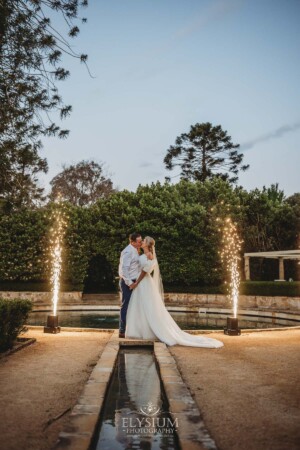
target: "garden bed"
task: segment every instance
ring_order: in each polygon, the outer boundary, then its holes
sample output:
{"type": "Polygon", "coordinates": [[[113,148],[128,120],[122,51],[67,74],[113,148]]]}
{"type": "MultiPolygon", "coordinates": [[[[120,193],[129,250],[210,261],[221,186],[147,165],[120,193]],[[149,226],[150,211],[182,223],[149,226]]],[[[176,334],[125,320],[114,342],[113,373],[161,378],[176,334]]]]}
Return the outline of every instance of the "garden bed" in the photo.
{"type": "Polygon", "coordinates": [[[34,338],[20,338],[18,337],[14,342],[12,348],[4,352],[1,352],[0,355],[0,359],[5,357],[22,349],[36,342],[36,339],[34,338]]]}

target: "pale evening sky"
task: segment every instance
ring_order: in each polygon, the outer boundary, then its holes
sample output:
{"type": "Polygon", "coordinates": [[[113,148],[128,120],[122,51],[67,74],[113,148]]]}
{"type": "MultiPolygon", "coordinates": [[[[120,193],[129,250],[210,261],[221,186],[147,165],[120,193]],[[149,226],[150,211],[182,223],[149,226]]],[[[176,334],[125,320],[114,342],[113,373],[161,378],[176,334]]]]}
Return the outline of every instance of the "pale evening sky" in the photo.
{"type": "Polygon", "coordinates": [[[239,184],[249,189],[278,182],[287,195],[300,191],[299,171],[300,163],[300,57],[300,0],[90,0],[88,8],[81,13],[88,18],[88,24],[82,25],[79,37],[71,42],[75,50],[89,55],[89,67],[95,78],[90,78],[84,66],[77,61],[65,59],[63,65],[71,70],[71,78],[58,84],[65,103],[73,105],[73,114],[62,126],[71,130],[69,139],[63,141],[53,138],[45,140],[42,155],[48,159],[49,173],[40,177],[42,185],[48,189],[51,178],[61,171],[62,164],[74,164],[84,159],[93,159],[97,162],[105,162],[115,185],[122,189],[135,190],[138,185],[154,182],[176,174],[164,169],[163,159],[169,146],[174,143],[176,137],[198,122],[211,122],[227,130],[234,143],[240,143],[245,156],[244,162],[250,165],[250,170],[240,174],[239,184]]]}

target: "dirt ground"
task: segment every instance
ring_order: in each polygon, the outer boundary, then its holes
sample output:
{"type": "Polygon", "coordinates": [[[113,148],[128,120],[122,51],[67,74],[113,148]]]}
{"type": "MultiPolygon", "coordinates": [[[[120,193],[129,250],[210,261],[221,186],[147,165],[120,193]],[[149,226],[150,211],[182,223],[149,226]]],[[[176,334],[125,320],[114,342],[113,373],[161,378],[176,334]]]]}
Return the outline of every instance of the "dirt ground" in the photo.
{"type": "Polygon", "coordinates": [[[63,428],[68,417],[69,413],[48,425],[48,422],[68,409],[73,407],[88,377],[111,334],[103,332],[63,332],[56,335],[44,334],[42,330],[30,330],[22,336],[36,338],[37,342],[23,349],[0,360],[0,448],[4,450],[47,450],[52,448],[56,441],[59,433],[63,428]]]}
{"type": "Polygon", "coordinates": [[[206,425],[220,450],[300,450],[300,329],[297,330],[247,333],[240,336],[226,336],[222,334],[211,334],[210,336],[221,340],[226,344],[223,348],[214,350],[201,348],[171,347],[170,349],[178,364],[183,377],[189,387],[202,413],[206,425]]]}
{"type": "MultiPolygon", "coordinates": [[[[222,340],[225,346],[219,350],[187,347],[170,347],[171,352],[177,360],[180,370],[203,415],[205,423],[220,450],[300,450],[300,329],[287,331],[257,332],[234,337],[214,333],[209,336],[222,340]]],[[[49,425],[48,422],[75,404],[84,384],[110,336],[110,333],[92,332],[64,332],[57,335],[45,334],[40,330],[30,330],[25,336],[37,338],[36,343],[0,360],[0,448],[4,450],[48,450],[52,448],[60,431],[64,428],[69,413],[49,425]]]]}

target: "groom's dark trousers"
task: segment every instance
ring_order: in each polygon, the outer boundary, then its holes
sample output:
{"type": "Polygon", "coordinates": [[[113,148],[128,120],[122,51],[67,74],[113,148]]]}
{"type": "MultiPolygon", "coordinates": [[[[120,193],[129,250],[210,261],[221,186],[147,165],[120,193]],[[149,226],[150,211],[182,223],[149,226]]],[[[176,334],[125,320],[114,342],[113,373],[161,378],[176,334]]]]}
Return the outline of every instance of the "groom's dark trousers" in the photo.
{"type": "MultiPolygon", "coordinates": [[[[132,291],[128,286],[122,278],[120,281],[120,289],[122,293],[122,301],[121,305],[120,314],[119,333],[125,333],[126,325],[126,321],[127,311],[129,303],[132,293],[132,291]]],[[[134,282],[137,280],[131,280],[134,282]]]]}

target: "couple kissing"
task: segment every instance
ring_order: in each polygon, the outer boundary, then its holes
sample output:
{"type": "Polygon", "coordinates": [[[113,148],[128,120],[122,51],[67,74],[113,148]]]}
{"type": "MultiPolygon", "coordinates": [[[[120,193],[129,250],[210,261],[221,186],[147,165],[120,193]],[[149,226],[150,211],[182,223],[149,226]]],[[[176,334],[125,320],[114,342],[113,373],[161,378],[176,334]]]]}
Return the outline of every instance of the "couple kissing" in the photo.
{"type": "Polygon", "coordinates": [[[170,346],[176,345],[212,348],[219,348],[223,346],[222,342],[215,339],[200,336],[192,335],[181,330],[170,314],[165,306],[164,301],[163,287],[157,258],[155,248],[155,241],[152,237],[146,236],[143,240],[140,233],[135,232],[129,235],[129,244],[121,253],[119,266],[120,288],[122,295],[122,300],[120,312],[119,335],[120,338],[131,338],[153,340],[159,340],[170,346]],[[144,251],[140,256],[140,249],[144,251]]]}

